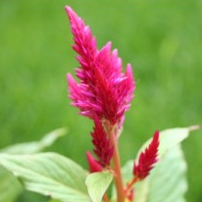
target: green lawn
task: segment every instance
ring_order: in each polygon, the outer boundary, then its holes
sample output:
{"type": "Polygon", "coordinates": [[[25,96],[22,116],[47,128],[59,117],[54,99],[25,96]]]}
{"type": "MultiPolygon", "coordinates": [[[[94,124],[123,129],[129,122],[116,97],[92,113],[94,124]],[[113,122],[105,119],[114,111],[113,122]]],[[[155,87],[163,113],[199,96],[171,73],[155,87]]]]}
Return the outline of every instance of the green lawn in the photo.
{"type": "MultiPolygon", "coordinates": [[[[90,26],[97,39],[100,48],[110,39],[113,43],[113,47],[118,49],[125,65],[128,61],[132,64],[137,84],[136,91],[131,110],[127,113],[124,131],[120,139],[120,146],[122,162],[135,157],[138,149],[144,141],[150,137],[156,129],[160,130],[180,126],[189,126],[195,124],[201,124],[202,102],[201,80],[202,74],[202,1],[185,0],[177,1],[155,0],[148,4],[146,0],[123,0],[119,1],[95,0],[29,0],[0,0],[0,129],[0,147],[19,142],[34,140],[38,140],[43,134],[56,128],[64,126],[69,128],[69,135],[57,141],[55,145],[48,149],[58,152],[76,160],[86,168],[85,150],[92,150],[89,133],[92,129],[91,121],[78,115],[77,110],[69,105],[70,101],[67,96],[66,72],[73,72],[73,68],[78,66],[70,46],[73,42],[64,8],[66,4],[72,6],[85,20],[90,26]]],[[[182,144],[189,167],[188,173],[189,189],[187,196],[188,202],[202,202],[202,179],[201,175],[202,161],[201,145],[202,141],[201,131],[197,131],[182,144]]],[[[29,195],[25,193],[20,197],[19,202],[47,201],[42,197],[34,194],[29,195]]]]}

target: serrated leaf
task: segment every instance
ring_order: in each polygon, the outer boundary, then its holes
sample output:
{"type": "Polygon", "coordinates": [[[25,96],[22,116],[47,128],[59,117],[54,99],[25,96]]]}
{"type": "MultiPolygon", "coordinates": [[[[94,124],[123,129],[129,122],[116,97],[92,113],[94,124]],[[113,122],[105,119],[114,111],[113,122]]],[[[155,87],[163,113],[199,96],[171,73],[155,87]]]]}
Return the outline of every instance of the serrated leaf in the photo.
{"type": "Polygon", "coordinates": [[[62,128],[58,129],[57,129],[53,131],[52,131],[46,135],[39,141],[24,143],[22,143],[14,145],[9,146],[5,148],[0,151],[1,153],[16,154],[31,154],[36,153],[41,151],[47,147],[51,146],[58,138],[66,134],[66,129],[62,128]]]}
{"type": "Polygon", "coordinates": [[[0,164],[12,172],[15,176],[19,178],[24,185],[27,190],[39,193],[46,196],[49,196],[54,199],[59,200],[63,202],[90,202],[90,198],[88,196],[87,190],[84,182],[86,177],[85,172],[81,167],[71,160],[55,153],[39,153],[41,154],[25,155],[18,155],[0,154],[0,164]]]}
{"type": "Polygon", "coordinates": [[[19,194],[22,190],[22,188],[18,180],[9,172],[4,168],[1,165],[0,168],[0,202],[10,202],[14,201],[19,194]]]}
{"type": "Polygon", "coordinates": [[[113,178],[113,176],[111,172],[103,171],[105,172],[98,172],[91,174],[86,178],[86,183],[85,181],[88,191],[89,195],[92,201],[93,202],[101,202],[104,194],[109,186],[113,178]]]}

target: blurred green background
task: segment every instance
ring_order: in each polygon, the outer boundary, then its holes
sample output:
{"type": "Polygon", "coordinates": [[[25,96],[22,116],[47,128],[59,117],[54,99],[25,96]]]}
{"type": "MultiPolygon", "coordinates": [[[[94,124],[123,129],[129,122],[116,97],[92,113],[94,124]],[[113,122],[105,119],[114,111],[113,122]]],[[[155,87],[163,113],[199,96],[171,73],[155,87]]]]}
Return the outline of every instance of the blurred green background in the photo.
{"type": "MultiPolygon", "coordinates": [[[[66,126],[69,130],[69,135],[59,140],[49,150],[56,151],[74,159],[87,168],[85,157],[85,150],[92,150],[89,133],[92,129],[91,121],[78,115],[77,110],[69,105],[70,101],[67,96],[66,72],[72,72],[78,64],[74,58],[74,54],[70,46],[73,42],[64,8],[67,4],[73,7],[76,11],[90,26],[97,39],[99,49],[110,39],[113,43],[113,47],[118,49],[124,63],[131,62],[134,70],[137,86],[131,110],[127,114],[123,134],[120,139],[120,145],[122,164],[128,159],[134,158],[138,149],[144,141],[150,137],[156,129],[162,130],[167,128],[188,126],[201,123],[202,101],[201,83],[202,73],[202,1],[169,1],[163,0],[159,1],[129,0],[115,1],[99,0],[29,0],[0,0],[0,148],[15,143],[39,139],[46,133],[56,128],[66,126]]],[[[188,172],[189,190],[186,196],[189,202],[202,202],[202,141],[201,130],[192,134],[189,139],[182,144],[189,167],[188,172]]],[[[26,192],[19,197],[19,202],[47,201],[46,199],[36,194],[26,192]]]]}

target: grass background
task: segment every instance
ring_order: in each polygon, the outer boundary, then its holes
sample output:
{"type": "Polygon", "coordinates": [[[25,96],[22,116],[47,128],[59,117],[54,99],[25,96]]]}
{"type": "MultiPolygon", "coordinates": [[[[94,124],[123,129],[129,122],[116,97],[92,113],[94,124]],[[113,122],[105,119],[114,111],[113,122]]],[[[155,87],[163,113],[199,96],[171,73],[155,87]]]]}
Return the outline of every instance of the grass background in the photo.
{"type": "MultiPolygon", "coordinates": [[[[58,152],[76,160],[86,168],[85,151],[92,149],[89,133],[92,129],[92,123],[85,118],[77,115],[77,110],[69,105],[70,101],[67,96],[66,72],[73,72],[73,68],[78,65],[70,46],[73,43],[69,28],[69,24],[64,9],[64,5],[71,5],[84,20],[90,25],[93,32],[96,35],[99,49],[110,39],[113,43],[113,47],[118,49],[124,63],[131,62],[134,70],[137,86],[131,110],[127,113],[123,135],[120,140],[120,146],[122,162],[135,157],[138,149],[144,141],[148,139],[156,129],[160,130],[180,126],[189,126],[195,124],[201,124],[202,100],[201,84],[202,70],[202,1],[179,1],[155,0],[151,2],[144,0],[114,0],[113,2],[105,0],[42,0],[0,0],[0,143],[1,148],[14,143],[40,139],[45,133],[56,128],[66,126],[69,130],[69,135],[59,140],[49,149],[58,152]]],[[[202,196],[202,155],[201,151],[202,140],[201,131],[197,131],[187,140],[182,144],[189,167],[188,174],[189,190],[186,196],[188,202],[202,202],[202,196]]],[[[46,201],[46,199],[36,194],[30,194],[26,192],[18,198],[20,202],[46,201]]]]}

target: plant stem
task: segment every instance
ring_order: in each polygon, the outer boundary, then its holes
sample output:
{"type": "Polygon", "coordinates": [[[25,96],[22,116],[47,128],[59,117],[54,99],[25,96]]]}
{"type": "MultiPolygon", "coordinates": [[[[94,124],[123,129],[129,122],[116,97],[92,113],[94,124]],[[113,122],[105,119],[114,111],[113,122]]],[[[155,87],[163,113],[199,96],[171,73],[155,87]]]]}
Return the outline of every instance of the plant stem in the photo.
{"type": "Polygon", "coordinates": [[[111,129],[111,134],[109,136],[111,142],[114,148],[113,160],[114,170],[115,173],[114,178],[117,194],[117,202],[124,202],[125,197],[124,192],[122,176],[121,172],[120,161],[118,146],[118,142],[116,136],[116,135],[111,129]]]}
{"type": "Polygon", "coordinates": [[[138,181],[138,178],[136,177],[135,176],[129,184],[128,183],[126,189],[125,190],[126,195],[127,194],[135,183],[138,181]]]}
{"type": "Polygon", "coordinates": [[[103,200],[106,202],[110,202],[110,201],[106,193],[105,193],[103,197],[103,200]]]}

